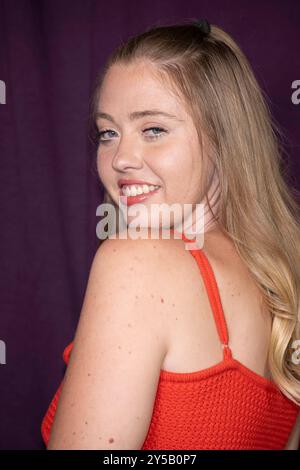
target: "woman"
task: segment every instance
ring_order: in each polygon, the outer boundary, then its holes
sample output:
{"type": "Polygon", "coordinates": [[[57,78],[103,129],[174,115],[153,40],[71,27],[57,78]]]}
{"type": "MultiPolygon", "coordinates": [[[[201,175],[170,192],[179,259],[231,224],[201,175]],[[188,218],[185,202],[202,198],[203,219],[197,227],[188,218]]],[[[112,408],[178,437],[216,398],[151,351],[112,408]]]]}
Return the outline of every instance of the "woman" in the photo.
{"type": "MultiPolygon", "coordinates": [[[[295,360],[295,345],[299,339],[300,257],[299,209],[281,173],[280,153],[271,117],[249,63],[233,39],[220,28],[204,21],[156,27],[128,40],[115,51],[98,81],[92,101],[92,110],[98,138],[97,166],[100,179],[106,189],[106,200],[123,211],[144,204],[148,216],[154,204],[204,205],[203,245],[185,249],[193,239],[188,236],[197,225],[198,216],[193,209],[190,231],[178,230],[179,217],[173,215],[170,238],[110,238],[101,243],[93,261],[75,339],[65,350],[63,357],[69,368],[43,420],[42,433],[47,449],[296,449],[299,442],[299,408],[300,402],[299,361],[295,360]]],[[[157,224],[142,218],[143,233],[149,236],[150,226],[165,230],[165,224],[157,224]]]]}

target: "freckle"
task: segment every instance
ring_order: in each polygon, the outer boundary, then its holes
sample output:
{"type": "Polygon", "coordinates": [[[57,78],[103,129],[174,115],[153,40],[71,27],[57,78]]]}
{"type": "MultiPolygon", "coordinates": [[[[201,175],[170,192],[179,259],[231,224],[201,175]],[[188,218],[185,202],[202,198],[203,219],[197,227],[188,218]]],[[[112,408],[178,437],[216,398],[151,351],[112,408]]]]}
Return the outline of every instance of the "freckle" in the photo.
{"type": "Polygon", "coordinates": [[[122,349],[122,347],[120,346],[118,346],[118,349],[122,349]]]}
{"type": "Polygon", "coordinates": [[[161,299],[161,303],[164,303],[164,299],[162,297],[161,299]]]}
{"type": "Polygon", "coordinates": [[[128,327],[131,327],[132,326],[129,322],[128,325],[128,327]]]}
{"type": "Polygon", "coordinates": [[[76,435],[76,432],[71,433],[74,435],[76,435]]]}
{"type": "Polygon", "coordinates": [[[177,316],[176,319],[177,320],[178,320],[177,316]]]}
{"type": "Polygon", "coordinates": [[[113,437],[112,439],[111,437],[109,440],[109,443],[113,443],[114,441],[113,437]]]}
{"type": "Polygon", "coordinates": [[[116,252],[116,249],[113,249],[113,252],[116,252]]]}
{"type": "Polygon", "coordinates": [[[74,405],[74,403],[70,403],[72,404],[69,406],[73,407],[74,405]]]}
{"type": "Polygon", "coordinates": [[[155,295],[151,294],[151,297],[154,298],[154,296],[155,295]]]}
{"type": "Polygon", "coordinates": [[[136,294],[135,298],[138,299],[138,296],[136,294]]]}
{"type": "Polygon", "coordinates": [[[101,437],[97,438],[100,440],[103,438],[101,437]]]}
{"type": "Polygon", "coordinates": [[[86,375],[91,376],[91,374],[89,373],[86,375]]]}
{"type": "Polygon", "coordinates": [[[175,307],[175,304],[173,302],[172,306],[175,307]]]}
{"type": "Polygon", "coordinates": [[[85,420],[85,424],[88,424],[87,420],[86,422],[85,420]]]}
{"type": "Polygon", "coordinates": [[[132,351],[129,351],[129,354],[132,354],[132,351]]]}

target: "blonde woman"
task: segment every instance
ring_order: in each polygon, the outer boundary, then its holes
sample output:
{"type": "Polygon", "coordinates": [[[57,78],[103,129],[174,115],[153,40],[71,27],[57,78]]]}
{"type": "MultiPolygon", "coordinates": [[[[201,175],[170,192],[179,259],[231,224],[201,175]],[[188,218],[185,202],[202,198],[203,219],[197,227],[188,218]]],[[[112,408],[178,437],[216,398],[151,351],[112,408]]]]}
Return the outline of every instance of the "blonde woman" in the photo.
{"type": "MultiPolygon", "coordinates": [[[[42,423],[42,434],[48,449],[297,449],[299,442],[300,374],[296,347],[299,343],[300,287],[300,241],[299,208],[282,172],[280,150],[272,118],[249,63],[235,41],[219,27],[201,20],[154,27],[120,45],[110,58],[97,83],[92,101],[92,113],[97,134],[97,171],[106,191],[106,200],[118,209],[123,197],[126,207],[144,205],[148,213],[155,204],[203,205],[204,211],[203,245],[188,249],[190,234],[178,231],[178,220],[174,215],[169,238],[109,238],[100,244],[93,261],[75,338],[65,349],[63,357],[68,366],[64,378],[51,403],[42,423]]],[[[144,233],[150,234],[151,223],[143,225],[144,233]]],[[[192,228],[196,227],[197,217],[193,211],[192,228]]]]}

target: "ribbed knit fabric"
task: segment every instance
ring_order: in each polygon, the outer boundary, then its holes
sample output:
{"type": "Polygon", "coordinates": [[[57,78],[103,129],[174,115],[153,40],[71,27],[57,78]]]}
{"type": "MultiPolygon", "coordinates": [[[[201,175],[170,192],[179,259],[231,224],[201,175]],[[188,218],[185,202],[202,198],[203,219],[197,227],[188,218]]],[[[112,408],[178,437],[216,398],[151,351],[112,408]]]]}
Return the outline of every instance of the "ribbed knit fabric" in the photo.
{"type": "MultiPolygon", "coordinates": [[[[221,342],[223,346],[223,360],[215,365],[199,371],[183,373],[161,370],[151,421],[146,438],[141,449],[146,450],[195,450],[200,449],[231,450],[277,450],[284,449],[299,412],[299,406],[287,398],[274,383],[251,370],[233,357],[228,342],[228,331],[216,281],[212,268],[202,249],[189,250],[198,264],[207,292],[221,342]]],[[[52,425],[62,387],[62,382],[51,402],[42,422],[41,431],[46,447],[49,440],[52,425]]],[[[63,361],[68,364],[73,344],[73,340],[63,351],[63,361]]],[[[182,234],[180,234],[185,242],[193,241],[182,234]]]]}

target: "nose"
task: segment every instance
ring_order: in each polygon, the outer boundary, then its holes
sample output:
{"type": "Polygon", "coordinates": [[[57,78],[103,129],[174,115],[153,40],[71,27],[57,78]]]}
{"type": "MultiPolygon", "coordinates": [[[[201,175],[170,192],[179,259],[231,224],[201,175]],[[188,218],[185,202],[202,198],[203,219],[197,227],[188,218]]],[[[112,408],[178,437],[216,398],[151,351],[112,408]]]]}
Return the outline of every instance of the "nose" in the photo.
{"type": "Polygon", "coordinates": [[[112,167],[117,171],[121,171],[123,172],[130,168],[138,169],[142,168],[143,164],[143,159],[139,148],[136,142],[133,142],[128,139],[127,140],[123,138],[120,142],[117,150],[113,158],[112,163],[112,167]]]}

